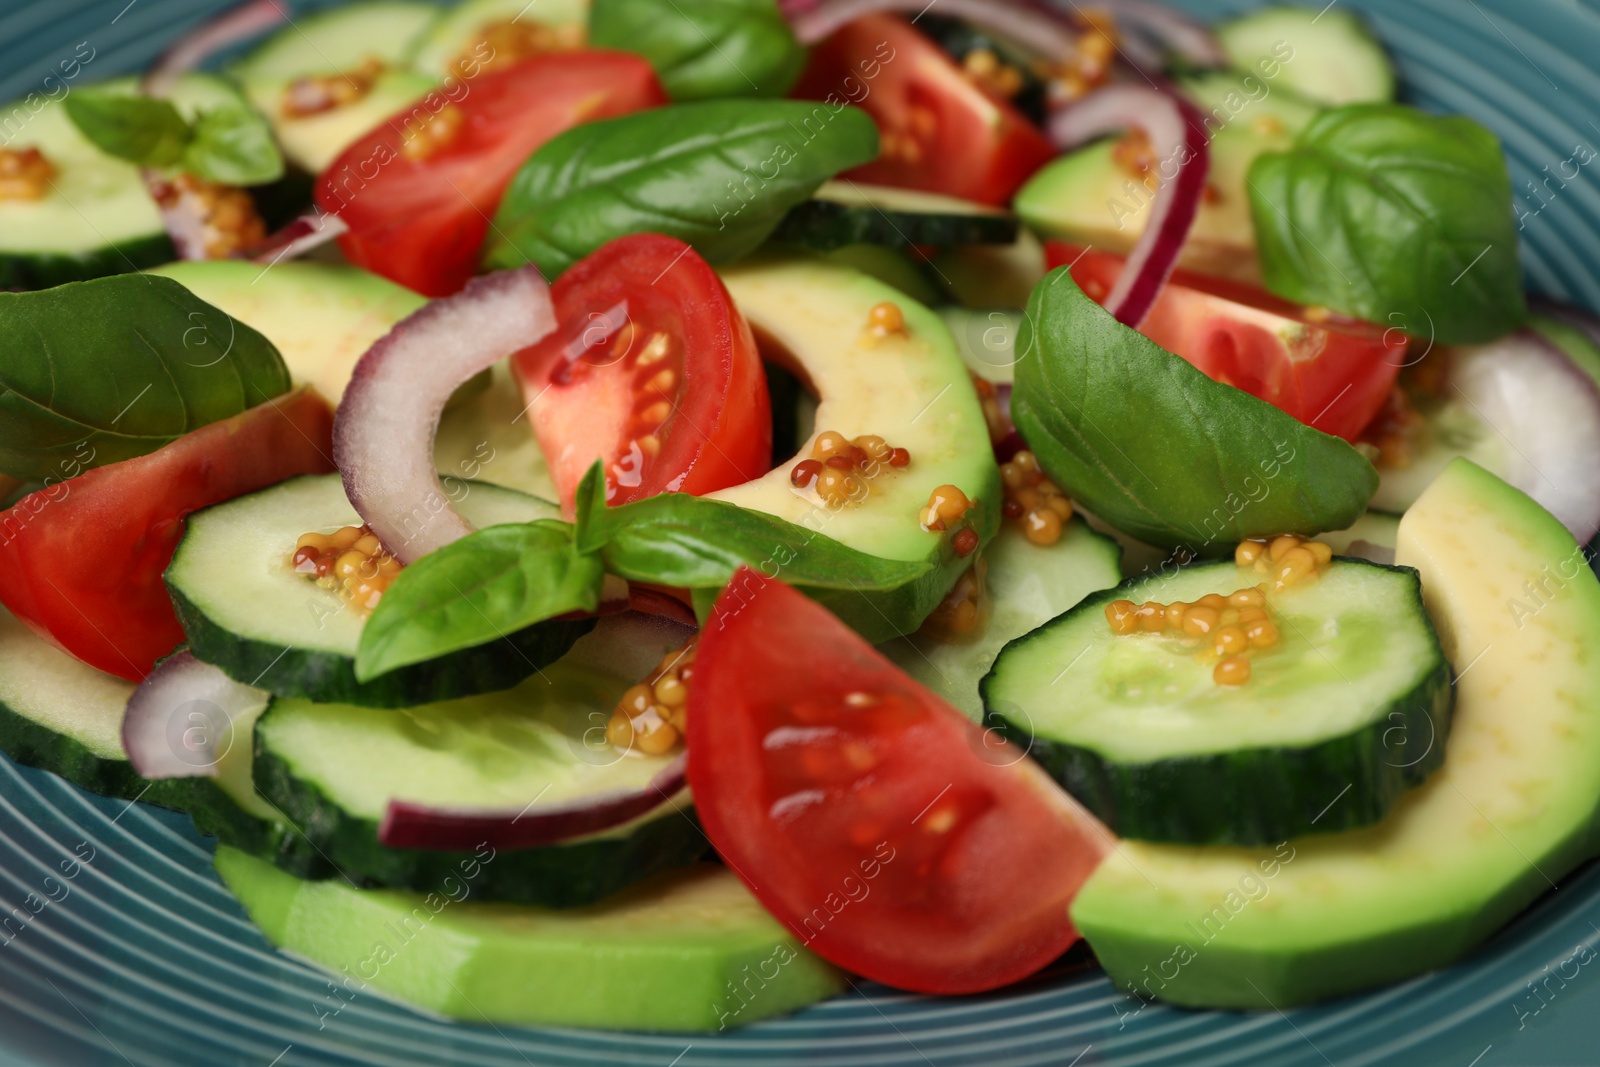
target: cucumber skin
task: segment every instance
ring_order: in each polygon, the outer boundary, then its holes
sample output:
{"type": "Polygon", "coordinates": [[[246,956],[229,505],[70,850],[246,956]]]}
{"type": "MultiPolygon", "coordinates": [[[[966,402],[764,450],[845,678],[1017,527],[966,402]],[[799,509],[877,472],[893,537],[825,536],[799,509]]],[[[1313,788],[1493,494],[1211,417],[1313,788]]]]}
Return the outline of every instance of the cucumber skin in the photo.
{"type": "MultiPolygon", "coordinates": [[[[1294,837],[1352,829],[1377,823],[1403,795],[1443,765],[1454,700],[1451,666],[1441,657],[1438,666],[1364,728],[1308,746],[1245,749],[1132,764],[1117,763],[1088,748],[1037,736],[1028,725],[1013,721],[991,703],[988,690],[993,670],[979,683],[987,724],[1030,754],[1062,786],[1119,837],[1158,842],[1215,845],[1272,845],[1294,837]],[[1387,747],[1384,738],[1401,730],[1404,742],[1387,747]],[[1427,746],[1420,758],[1411,754],[1425,740],[1427,746]]],[[[1135,576],[1115,588],[1092,594],[1070,611],[1012,643],[1025,642],[1061,620],[1081,612],[1099,612],[1147,579],[1135,576]]],[[[1433,624],[1420,603],[1415,606],[1431,633],[1433,624]]]]}
{"type": "MultiPolygon", "coordinates": [[[[710,847],[693,811],[683,811],[680,818],[668,813],[636,827],[629,836],[498,853],[475,882],[475,893],[483,900],[561,908],[592,904],[661,871],[690,865],[703,857],[710,847]]],[[[403,850],[380,845],[377,822],[348,814],[314,785],[298,778],[284,761],[264,746],[258,731],[253,771],[257,791],[273,803],[335,872],[356,884],[435,893],[445,880],[457,875],[463,862],[476,858],[474,852],[403,850]]],[[[326,878],[330,873],[306,872],[279,861],[277,865],[305,879],[326,878]]],[[[305,860],[298,853],[287,856],[288,863],[305,860]]]]}
{"type": "Polygon", "coordinates": [[[900,214],[898,225],[892,210],[886,215],[874,208],[818,199],[807,201],[790,210],[773,233],[773,240],[792,242],[823,251],[861,243],[897,248],[927,245],[1012,244],[1017,238],[1020,224],[1017,217],[991,214],[977,215],[900,214]]]}
{"type": "Polygon", "coordinates": [[[509,689],[561,657],[596,624],[593,618],[543,621],[491,644],[474,647],[399,669],[363,683],[356,679],[354,660],[342,654],[280,646],[238,635],[216,624],[170,580],[165,584],[193,655],[239,681],[282,696],[299,697],[320,703],[338,703],[380,708],[401,708],[509,689]]]}
{"type": "Polygon", "coordinates": [[[76,740],[53,732],[0,702],[0,747],[15,763],[50,772],[89,792],[115,798],[141,801],[191,815],[198,832],[307,878],[325,878],[337,873],[304,836],[281,824],[264,821],[248,813],[209,778],[146,780],[136,773],[128,760],[101,757],[76,740]]]}
{"type": "Polygon", "coordinates": [[[131,272],[171,262],[176,256],[170,240],[165,234],[158,234],[77,254],[37,252],[0,251],[0,290],[28,291],[51,288],[66,283],[131,272]]]}

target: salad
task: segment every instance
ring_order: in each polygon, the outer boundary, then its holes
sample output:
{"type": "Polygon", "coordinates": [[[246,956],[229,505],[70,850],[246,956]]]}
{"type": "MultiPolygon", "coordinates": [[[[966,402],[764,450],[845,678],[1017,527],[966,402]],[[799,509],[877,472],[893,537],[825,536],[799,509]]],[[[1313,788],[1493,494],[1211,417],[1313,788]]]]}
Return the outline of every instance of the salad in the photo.
{"type": "Polygon", "coordinates": [[[1477,122],[1406,106],[1380,43],[1346,10],[1271,6],[1210,27],[1151,3],[1052,8],[1018,0],[720,0],[360,1],[309,15],[251,0],[181,38],[143,78],[78,82],[88,53],[62,62],[63,94],[9,106],[0,183],[0,750],[96,792],[177,808],[217,841],[216,872],[270,941],[329,972],[320,1026],[367,989],[462,1021],[712,1033],[793,1011],[869,979],[918,994],[982,994],[1032,977],[1083,941],[1135,1014],[1145,1003],[1272,1011],[1373,988],[1454,963],[1595,853],[1599,794],[1600,320],[1523,296],[1511,182],[1497,139],[1477,122]]]}

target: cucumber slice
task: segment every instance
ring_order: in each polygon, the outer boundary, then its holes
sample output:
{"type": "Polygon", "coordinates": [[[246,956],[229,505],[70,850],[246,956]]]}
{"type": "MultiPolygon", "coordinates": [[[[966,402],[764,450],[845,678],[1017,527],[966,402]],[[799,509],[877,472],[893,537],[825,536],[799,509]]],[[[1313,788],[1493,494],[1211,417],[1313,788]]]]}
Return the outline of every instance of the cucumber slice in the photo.
{"type": "MultiPolygon", "coordinates": [[[[470,854],[385,848],[379,841],[379,826],[392,799],[446,809],[513,810],[645,788],[669,759],[622,755],[604,741],[604,723],[636,675],[623,675],[621,661],[639,650],[617,648],[609,631],[601,629],[577,645],[569,657],[512,691],[395,711],[276,698],[255,729],[255,786],[314,841],[331,862],[351,877],[393,887],[433,890],[470,854]],[[613,665],[606,672],[588,664],[598,661],[613,665]]],[[[564,908],[593,902],[661,870],[690,863],[705,853],[706,843],[681,793],[674,802],[621,827],[567,844],[503,852],[485,871],[477,889],[489,898],[564,908]]],[[[671,649],[650,648],[651,664],[671,649]]]]}
{"type": "Polygon", "coordinates": [[[962,306],[973,309],[1003,308],[1020,310],[1025,308],[1032,291],[1047,273],[1046,252],[1039,238],[1029,228],[1021,227],[1015,242],[1005,246],[978,245],[953,247],[942,251],[934,260],[935,271],[953,300],[962,306]]]}
{"type": "Polygon", "coordinates": [[[889,247],[877,244],[859,243],[846,245],[823,253],[822,258],[830,262],[859,271],[897,289],[919,303],[934,304],[940,302],[940,292],[921,264],[925,263],[915,250],[889,247]]]}
{"type": "Polygon", "coordinates": [[[1317,539],[1329,545],[1335,555],[1353,556],[1381,564],[1393,564],[1398,537],[1399,516],[1370,510],[1345,530],[1318,535],[1317,539]]]}
{"type": "MultiPolygon", "coordinates": [[[[193,654],[240,681],[285,696],[377,707],[401,707],[509,688],[561,656],[593,625],[592,620],[553,620],[524,629],[495,644],[464,650],[359,683],[353,663],[365,617],[347,609],[343,598],[293,573],[286,563],[300,534],[361,524],[336,475],[302,477],[194,514],[164,577],[193,654]]],[[[498,486],[450,479],[446,486],[460,512],[478,527],[560,516],[554,504],[498,486]]]]}
{"type": "Polygon", "coordinates": [[[1026,314],[1022,309],[999,309],[977,310],[964,307],[948,306],[938,310],[955,340],[958,351],[972,374],[992,383],[1010,385],[1014,379],[1015,355],[1015,342],[1026,314]]]}
{"type": "Polygon", "coordinates": [[[1395,93],[1395,72],[1382,46],[1353,12],[1331,6],[1323,8],[1288,6],[1267,7],[1216,26],[1214,32],[1232,66],[1250,72],[1277,70],[1276,83],[1309,99],[1330,105],[1393,100],[1395,93]]]}
{"type": "Polygon", "coordinates": [[[1316,580],[1269,595],[1270,610],[1282,636],[1278,646],[1252,656],[1253,676],[1242,686],[1220,686],[1212,680],[1213,662],[1197,657],[1192,640],[1161,634],[1116,635],[1109,627],[1103,610],[1112,600],[1192,602],[1209,593],[1228,595],[1258,577],[1230,561],[1180,569],[1092,595],[1065,615],[1006,646],[980,688],[992,723],[1029,750],[1072,793],[1124,838],[1199,843],[1259,844],[1372,824],[1443,761],[1452,700],[1450,669],[1424,607],[1416,571],[1341,558],[1316,580]]]}
{"type": "Polygon", "coordinates": [[[810,199],[790,210],[773,233],[773,240],[800,243],[815,249],[828,250],[852,244],[875,244],[894,248],[931,245],[1010,244],[1017,239],[1019,226],[1016,216],[988,206],[937,194],[844,181],[824,183],[810,199]]]}
{"type": "Polygon", "coordinates": [[[315,14],[279,31],[232,68],[231,73],[241,82],[250,101],[271,121],[287,159],[314,173],[325,170],[344,149],[376,125],[429,91],[435,79],[410,71],[408,62],[421,37],[440,15],[439,7],[402,0],[370,0],[315,14]],[[293,117],[284,112],[284,91],[296,78],[353,74],[371,59],[382,63],[385,69],[361,98],[322,113],[293,117]]]}
{"type": "Polygon", "coordinates": [[[1079,603],[1087,594],[1117,585],[1121,579],[1118,544],[1079,521],[1069,523],[1056,545],[1041,546],[1031,543],[1013,524],[1007,524],[983,552],[990,615],[981,629],[967,639],[937,640],[917,634],[884,644],[880,650],[915,679],[976,721],[984,718],[979,684],[1004,646],[1079,603]]]}
{"type": "Polygon", "coordinates": [[[418,72],[438,79],[453,73],[452,64],[464,56],[480,54],[474,51],[484,39],[486,28],[506,23],[537,24],[553,28],[574,27],[579,42],[586,36],[589,4],[587,0],[541,0],[531,4],[526,0],[465,0],[447,10],[422,36],[415,49],[411,65],[418,72]]]}
{"type": "Polygon", "coordinates": [[[784,1013],[844,991],[844,976],[804,948],[766,912],[732,872],[711,863],[662,878],[615,900],[573,912],[477,903],[482,875],[505,859],[473,860],[426,896],[353,889],[339,881],[303,882],[234,850],[219,848],[214,862],[218,873],[265,935],[282,950],[321,966],[343,985],[317,1013],[326,1017],[367,987],[426,1011],[469,1022],[660,1031],[716,1031],[784,1013]]]}

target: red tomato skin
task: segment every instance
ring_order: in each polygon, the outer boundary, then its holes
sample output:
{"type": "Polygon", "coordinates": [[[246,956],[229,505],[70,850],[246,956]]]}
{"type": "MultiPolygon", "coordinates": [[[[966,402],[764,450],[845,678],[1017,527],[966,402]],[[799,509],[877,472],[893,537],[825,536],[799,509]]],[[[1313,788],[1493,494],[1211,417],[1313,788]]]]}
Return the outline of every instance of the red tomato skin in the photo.
{"type": "MultiPolygon", "coordinates": [[[[1321,431],[1355,441],[1387,403],[1406,358],[1406,336],[1400,331],[1334,314],[1313,321],[1305,308],[1248,285],[1180,270],[1174,273],[1138,330],[1147,337],[1190,362],[1209,377],[1241,389],[1321,431]]],[[[1070,265],[1073,280],[1091,297],[1102,300],[1119,275],[1125,260],[1113,254],[1057,242],[1047,242],[1048,267],[1070,265]]]]}
{"type": "Polygon", "coordinates": [[[1054,960],[1079,937],[1067,914],[1073,896],[1115,840],[1020,751],[968,720],[911,680],[820,605],[780,582],[744,567],[725,590],[701,634],[690,697],[688,774],[700,820],[712,844],[760,901],[809,948],[848,971],[903,989],[934,994],[976,993],[1018,981],[1054,960]]]}
{"type": "Polygon", "coordinates": [[[318,179],[314,196],[320,209],[340,216],[351,229],[338,240],[348,260],[430,297],[456,293],[477,272],[481,247],[506,188],[531,153],[558,134],[583,122],[618,116],[668,102],[652,68],[643,58],[623,52],[586,50],[533,56],[505,69],[451,82],[452,93],[438,89],[391,117],[350,146],[318,179]],[[409,133],[448,106],[461,114],[464,123],[455,138],[433,155],[416,161],[400,151],[409,133]]]}
{"type": "Polygon", "coordinates": [[[794,92],[795,97],[859,106],[879,124],[885,152],[878,160],[845,173],[845,177],[864,182],[945,194],[993,206],[1005,206],[1020,186],[1056,154],[1053,145],[1028,119],[1008,103],[974,86],[942,49],[900,17],[875,13],[852,21],[814,48],[808,66],[794,92]],[[919,156],[910,160],[893,150],[909,135],[917,140],[919,156]],[[917,117],[919,113],[933,116],[933,125],[917,117]]]}
{"type": "Polygon", "coordinates": [[[552,285],[552,296],[560,326],[555,333],[512,358],[529,407],[529,415],[556,484],[564,512],[571,516],[576,486],[596,458],[604,460],[614,489],[609,502],[615,505],[674,490],[700,496],[763,475],[770,469],[772,432],[769,394],[756,340],[715,271],[686,244],[663,234],[640,234],[616,238],[573,266],[552,285]],[[636,484],[617,484],[616,465],[626,452],[628,417],[639,402],[620,365],[602,362],[565,384],[552,384],[552,374],[569,359],[572,344],[582,344],[597,321],[625,300],[628,305],[628,321],[641,341],[659,329],[669,334],[683,359],[676,413],[666,425],[659,454],[646,463],[636,484]]]}
{"type": "Polygon", "coordinates": [[[303,388],[191,433],[150,454],[100,467],[24,498],[0,516],[0,602],[40,636],[95,668],[137,682],[185,639],[161,578],[183,534],[186,517],[196,510],[265,488],[292,476],[331,472],[332,413],[325,401],[310,388],[303,388]]]}

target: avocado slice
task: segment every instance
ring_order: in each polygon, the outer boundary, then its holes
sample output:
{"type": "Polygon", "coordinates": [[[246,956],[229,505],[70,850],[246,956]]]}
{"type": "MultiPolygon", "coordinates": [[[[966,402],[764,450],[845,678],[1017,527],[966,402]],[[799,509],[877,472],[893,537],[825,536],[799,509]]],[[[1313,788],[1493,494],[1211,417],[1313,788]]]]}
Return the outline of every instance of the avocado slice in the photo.
{"type": "MultiPolygon", "coordinates": [[[[1202,112],[1210,143],[1209,193],[1201,205],[1178,266],[1251,284],[1260,285],[1246,176],[1252,162],[1262,153],[1287,150],[1318,110],[1316,106],[1256,75],[1216,72],[1182,79],[1180,87],[1202,112]]],[[[1035,174],[1017,195],[1013,208],[1031,228],[1043,235],[1126,254],[1142,234],[1153,202],[1154,176],[1147,185],[1117,163],[1113,156],[1115,138],[1093,143],[1058,158],[1035,174]]]]}
{"type": "Polygon", "coordinates": [[[659,879],[594,906],[561,911],[472,901],[473,877],[494,862],[493,852],[463,862],[460,878],[449,877],[430,895],[353,888],[342,880],[306,882],[224,845],[216,850],[215,870],[273,944],[330,971],[338,982],[316,1012],[324,1019],[370,991],[462,1021],[683,1032],[720,1030],[791,1011],[843,991],[843,975],[801,946],[725,867],[709,864],[659,879]]]}
{"type": "Polygon", "coordinates": [[[762,511],[823,534],[853,548],[888,559],[929,562],[931,568],[910,584],[888,591],[864,592],[844,620],[874,643],[917,630],[972,560],[956,554],[949,534],[923,530],[918,517],[936,487],[953,484],[975,502],[967,520],[985,544],[996,534],[1000,518],[1000,478],[970,375],[941,316],[892,287],[855,269],[820,258],[782,257],[747,262],[723,271],[723,281],[762,344],[764,355],[794,372],[819,398],[813,435],[802,444],[799,456],[809,456],[816,433],[833,429],[849,438],[872,433],[910,451],[910,466],[877,476],[866,499],[831,511],[791,485],[790,472],[799,455],[758,479],[711,494],[713,498],[762,511]],[[906,332],[877,338],[868,329],[873,307],[893,302],[903,313],[906,332]]]}
{"type": "Polygon", "coordinates": [[[1519,491],[1465,459],[1448,466],[1399,523],[1397,561],[1420,570],[1426,603],[1456,674],[1456,711],[1443,768],[1397,804],[1383,822],[1363,830],[1291,840],[1272,848],[1171,847],[1125,842],[1093,875],[1072,905],[1072,917],[1117,985],[1139,997],[1208,1008],[1283,1008],[1395,981],[1454,962],[1598,850],[1594,827],[1600,808],[1600,698],[1594,663],[1600,640],[1600,586],[1581,549],[1560,522],[1519,491]]]}

